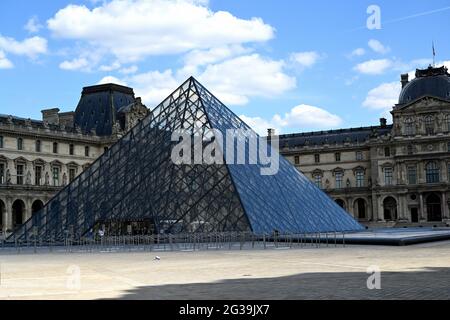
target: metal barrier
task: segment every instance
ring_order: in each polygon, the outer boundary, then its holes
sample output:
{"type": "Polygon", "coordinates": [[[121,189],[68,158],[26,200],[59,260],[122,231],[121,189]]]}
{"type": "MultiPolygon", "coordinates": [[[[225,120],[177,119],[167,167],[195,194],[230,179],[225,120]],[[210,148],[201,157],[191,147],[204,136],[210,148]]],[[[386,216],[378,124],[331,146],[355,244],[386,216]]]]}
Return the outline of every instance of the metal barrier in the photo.
{"type": "Polygon", "coordinates": [[[121,235],[86,237],[76,237],[68,235],[62,240],[51,237],[44,238],[32,236],[28,241],[15,240],[12,242],[0,241],[0,252],[10,252],[14,253],[29,252],[37,253],[44,252],[83,252],[87,253],[94,252],[144,251],[154,252],[175,251],[241,250],[259,249],[263,250],[272,249],[317,248],[341,245],[345,248],[345,233],[340,232],[326,233],[306,233],[302,234],[286,233],[264,234],[260,235],[248,232],[225,232],[223,233],[193,233],[146,235],[121,235]]]}

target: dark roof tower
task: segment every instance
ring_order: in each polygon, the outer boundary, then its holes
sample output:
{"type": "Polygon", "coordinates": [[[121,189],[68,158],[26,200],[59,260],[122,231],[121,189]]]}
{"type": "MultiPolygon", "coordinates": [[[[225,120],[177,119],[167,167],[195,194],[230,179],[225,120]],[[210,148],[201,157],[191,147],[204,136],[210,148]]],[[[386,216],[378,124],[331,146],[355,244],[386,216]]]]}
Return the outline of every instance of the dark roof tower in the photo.
{"type": "Polygon", "coordinates": [[[402,89],[399,100],[399,104],[404,104],[412,102],[424,96],[430,96],[450,101],[450,75],[447,68],[444,66],[437,68],[430,66],[426,69],[416,69],[416,78],[408,82],[407,74],[402,75],[402,89]]]}
{"type": "Polygon", "coordinates": [[[81,129],[83,133],[90,133],[93,131],[100,136],[107,136],[113,134],[113,128],[116,122],[118,113],[121,108],[129,105],[135,102],[135,96],[132,88],[110,83],[111,84],[106,84],[91,86],[83,88],[82,95],[75,112],[74,124],[81,129]]]}

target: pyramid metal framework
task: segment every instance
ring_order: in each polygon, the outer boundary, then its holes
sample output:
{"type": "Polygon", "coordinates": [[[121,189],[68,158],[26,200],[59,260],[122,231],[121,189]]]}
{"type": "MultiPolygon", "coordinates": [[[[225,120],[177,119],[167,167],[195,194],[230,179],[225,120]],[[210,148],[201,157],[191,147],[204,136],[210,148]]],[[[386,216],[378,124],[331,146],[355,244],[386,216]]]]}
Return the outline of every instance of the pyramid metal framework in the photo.
{"type": "Polygon", "coordinates": [[[176,143],[170,139],[175,130],[185,129],[192,135],[205,137],[211,134],[211,129],[218,130],[225,136],[227,129],[240,129],[254,133],[250,128],[197,81],[191,77],[153,110],[152,114],[143,120],[73,181],[48,202],[42,210],[34,214],[10,239],[29,240],[36,237],[60,240],[68,235],[83,237],[100,221],[124,221],[150,219],[156,233],[249,231],[258,234],[269,234],[275,231],[282,232],[299,233],[356,231],[363,229],[353,218],[274,150],[274,154],[279,156],[279,172],[274,175],[261,175],[262,164],[188,164],[178,165],[171,161],[172,150],[176,143]]]}

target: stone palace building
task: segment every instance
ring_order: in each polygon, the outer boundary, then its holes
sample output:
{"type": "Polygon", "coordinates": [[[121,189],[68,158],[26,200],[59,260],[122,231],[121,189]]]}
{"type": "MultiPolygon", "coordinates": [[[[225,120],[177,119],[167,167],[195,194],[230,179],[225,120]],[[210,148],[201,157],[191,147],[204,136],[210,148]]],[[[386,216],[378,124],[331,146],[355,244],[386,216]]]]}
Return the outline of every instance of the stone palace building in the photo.
{"type": "Polygon", "coordinates": [[[307,133],[291,134],[280,136],[280,145],[281,153],[318,186],[328,193],[335,201],[365,225],[390,226],[421,225],[445,225],[450,223],[449,213],[450,201],[450,75],[445,67],[435,68],[431,66],[424,70],[416,70],[416,77],[409,82],[408,73],[401,76],[402,89],[398,103],[392,108],[393,125],[388,125],[385,119],[381,119],[379,126],[335,130],[307,133]]]}
{"type": "Polygon", "coordinates": [[[0,115],[0,232],[4,234],[12,231],[28,219],[37,211],[64,186],[70,182],[141,119],[148,115],[149,111],[146,106],[142,104],[140,98],[135,98],[133,89],[113,84],[108,84],[88,87],[84,88],[78,106],[74,112],[60,113],[58,108],[42,111],[43,117],[42,121],[24,119],[6,115],[0,115]]]}
{"type": "MultiPolygon", "coordinates": [[[[383,118],[377,126],[284,135],[280,137],[280,152],[317,185],[363,224],[381,226],[424,225],[443,225],[449,223],[450,189],[450,78],[447,68],[430,68],[423,70],[417,70],[415,79],[408,81],[408,75],[401,75],[402,89],[398,104],[392,108],[393,125],[388,125],[383,118]]],[[[126,132],[151,112],[134,94],[133,89],[114,84],[85,87],[75,112],[60,113],[58,109],[42,110],[42,121],[19,118],[7,115],[0,115],[0,229],[3,234],[11,232],[44,206],[47,201],[91,164],[126,132]]]]}

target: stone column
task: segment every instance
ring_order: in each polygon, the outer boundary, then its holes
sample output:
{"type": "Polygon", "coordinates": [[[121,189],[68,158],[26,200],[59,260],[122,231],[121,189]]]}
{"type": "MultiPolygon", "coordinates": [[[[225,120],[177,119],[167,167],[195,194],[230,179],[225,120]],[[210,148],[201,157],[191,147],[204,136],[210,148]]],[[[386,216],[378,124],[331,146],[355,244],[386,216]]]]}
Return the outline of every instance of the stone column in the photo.
{"type": "Polygon", "coordinates": [[[378,214],[378,221],[384,222],[385,220],[384,215],[384,211],[383,204],[381,200],[381,196],[378,196],[377,198],[378,214]]]}
{"type": "Polygon", "coordinates": [[[23,223],[24,222],[31,218],[32,214],[32,201],[31,197],[27,197],[26,201],[24,202],[26,207],[25,208],[24,219],[23,223]]]}
{"type": "Polygon", "coordinates": [[[425,216],[426,212],[425,211],[423,198],[423,194],[421,192],[419,195],[419,216],[419,221],[423,222],[428,220],[427,219],[425,216]]]}
{"type": "Polygon", "coordinates": [[[5,204],[4,202],[5,206],[3,209],[4,209],[2,213],[2,230],[1,230],[3,234],[5,234],[7,223],[7,215],[8,217],[6,209],[6,202],[5,204]]]}
{"type": "Polygon", "coordinates": [[[355,218],[356,218],[355,215],[354,211],[352,198],[345,198],[347,209],[348,212],[355,218]]]}
{"type": "Polygon", "coordinates": [[[372,217],[371,221],[373,221],[375,222],[379,220],[378,207],[378,196],[374,195],[372,195],[372,217]]]}
{"type": "Polygon", "coordinates": [[[406,220],[405,205],[406,204],[405,197],[404,195],[399,195],[399,199],[398,212],[398,221],[404,221],[406,220]]]}
{"type": "Polygon", "coordinates": [[[447,200],[447,196],[446,191],[443,191],[442,194],[442,215],[443,221],[449,219],[448,205],[447,200]]]}
{"type": "Polygon", "coordinates": [[[12,222],[12,202],[11,198],[8,197],[4,200],[6,200],[5,207],[5,218],[4,222],[5,226],[5,233],[6,231],[7,230],[11,230],[13,229],[12,222]]]}

